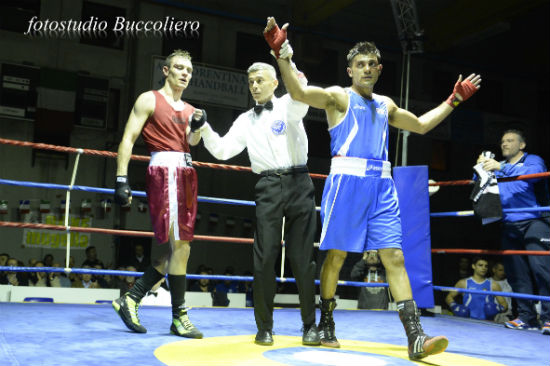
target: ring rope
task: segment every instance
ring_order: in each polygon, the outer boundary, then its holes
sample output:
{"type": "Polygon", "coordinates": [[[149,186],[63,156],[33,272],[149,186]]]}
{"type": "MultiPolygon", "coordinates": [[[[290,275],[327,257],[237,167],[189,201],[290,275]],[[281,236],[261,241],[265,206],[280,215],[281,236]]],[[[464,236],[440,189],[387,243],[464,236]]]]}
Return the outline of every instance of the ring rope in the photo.
{"type": "MultiPolygon", "coordinates": [[[[510,177],[502,177],[497,179],[498,182],[507,182],[512,181],[533,179],[540,178],[546,178],[550,177],[550,172],[541,172],[543,173],[538,173],[522,175],[510,177]]],[[[453,186],[466,185],[470,185],[475,183],[475,181],[470,179],[471,180],[460,180],[444,181],[429,183],[428,186],[453,186]]]]}
{"type": "Polygon", "coordinates": [[[446,248],[442,249],[436,248],[438,249],[431,249],[431,253],[442,254],[450,253],[467,254],[474,254],[497,255],[522,255],[545,256],[550,256],[550,251],[544,251],[522,250],[497,250],[475,249],[448,249],[446,248]]]}
{"type": "MultiPolygon", "coordinates": [[[[154,233],[146,231],[124,230],[88,227],[68,226],[45,224],[0,221],[0,227],[25,228],[32,228],[50,230],[65,231],[65,230],[84,233],[95,233],[126,236],[147,237],[154,237],[154,233]]],[[[254,240],[253,238],[244,238],[220,236],[199,235],[195,235],[193,240],[204,241],[212,241],[238,243],[253,244],[254,240]]]]}
{"type": "MultiPolygon", "coordinates": [[[[40,143],[15,140],[0,138],[0,144],[5,144],[9,145],[31,147],[37,149],[59,151],[57,152],[78,153],[82,153],[88,155],[116,158],[118,153],[109,151],[77,148],[40,143]]],[[[229,170],[250,172],[253,170],[249,167],[234,165],[222,164],[193,161],[192,164],[197,167],[204,167],[223,170],[229,170]]],[[[131,155],[131,160],[135,160],[148,162],[150,160],[150,156],[138,155],[131,155]]],[[[312,178],[325,179],[327,175],[313,173],[309,173],[312,178]]]]}
{"type": "MultiPolygon", "coordinates": [[[[77,185],[70,186],[66,185],[50,183],[42,183],[26,181],[21,181],[4,179],[0,179],[0,184],[19,186],[50,189],[69,190],[69,189],[73,190],[112,195],[114,194],[114,189],[108,188],[91,187],[87,186],[77,185]]],[[[218,203],[240,205],[251,206],[255,206],[255,202],[253,201],[220,198],[204,196],[198,196],[198,201],[208,203],[218,203]]],[[[143,191],[132,191],[132,195],[136,197],[146,197],[146,193],[143,191]]]]}
{"type": "Polygon", "coordinates": [[[446,292],[455,291],[457,292],[479,294],[484,295],[490,295],[508,297],[531,300],[540,301],[550,302],[550,296],[545,296],[525,294],[520,293],[508,292],[500,292],[494,291],[478,290],[459,288],[443,286],[438,286],[434,285],[432,289],[446,292]]]}
{"type": "MultiPolygon", "coordinates": [[[[0,266],[0,271],[23,272],[58,272],[63,273],[68,272],[80,274],[111,275],[119,275],[139,277],[144,274],[141,272],[97,269],[75,268],[45,267],[22,267],[0,266]]],[[[525,299],[539,301],[546,301],[550,302],[550,296],[543,296],[509,292],[487,291],[441,286],[432,286],[436,290],[447,292],[452,291],[485,295],[489,295],[525,299]]],[[[253,276],[236,276],[214,275],[209,275],[187,274],[187,278],[192,280],[203,279],[219,280],[240,281],[253,281],[253,276]]],[[[388,283],[374,283],[351,281],[345,281],[339,280],[338,285],[346,285],[354,287],[389,287],[388,283]]],[[[277,277],[277,282],[283,282],[296,283],[295,278],[283,278],[277,277]]],[[[320,284],[320,280],[315,280],[316,285],[320,284]]]]}
{"type": "MultiPolygon", "coordinates": [[[[118,154],[114,152],[90,149],[84,149],[60,146],[42,143],[31,142],[0,138],[0,143],[9,145],[30,147],[38,149],[51,150],[62,152],[78,153],[80,150],[83,154],[108,157],[116,158],[118,154]]],[[[193,161],[193,165],[199,167],[207,167],[224,170],[251,171],[251,168],[242,166],[223,164],[209,163],[193,161]]],[[[550,172],[545,172],[541,173],[537,173],[512,177],[498,178],[498,181],[501,182],[550,177],[550,172]]],[[[442,181],[433,183],[429,183],[429,186],[445,186],[470,185],[475,182],[472,180],[455,180],[453,181],[442,181]]],[[[131,155],[131,160],[149,161],[151,157],[140,155],[131,155]]],[[[324,179],[328,176],[323,174],[309,173],[312,178],[324,179]]]]}
{"type": "MultiPolygon", "coordinates": [[[[73,186],[80,155],[84,153],[91,155],[111,157],[117,157],[117,153],[106,151],[57,146],[48,144],[12,140],[0,138],[0,143],[18,146],[26,146],[35,148],[65,152],[77,153],[70,185],[46,184],[30,182],[19,182],[0,179],[0,183],[15,185],[26,185],[32,187],[63,189],[67,191],[65,219],[65,226],[38,224],[0,222],[0,226],[9,227],[31,227],[55,230],[66,230],[68,235],[67,244],[67,266],[68,262],[70,240],[70,231],[83,232],[90,232],[136,236],[154,236],[153,232],[147,232],[94,228],[68,227],[68,212],[70,205],[70,190],[77,190],[113,194],[113,190],[82,186],[73,186]]],[[[521,294],[470,290],[450,287],[434,286],[434,290],[465,292],[524,298],[533,300],[550,301],[550,297],[521,294]]],[[[198,167],[207,167],[226,170],[251,171],[252,168],[232,165],[196,162],[192,163],[198,167]]],[[[503,182],[550,177],[550,172],[522,175],[513,177],[499,178],[498,182],[503,182]]],[[[195,240],[214,240],[230,242],[242,242],[253,243],[253,239],[207,236],[196,235],[195,240]]],[[[429,183],[429,186],[446,186],[469,185],[473,184],[474,180],[458,180],[429,183]]],[[[429,214],[433,217],[458,216],[472,216],[474,211],[457,211],[429,214]]],[[[349,281],[338,281],[338,284],[364,287],[387,287],[389,284],[377,284],[349,281]]],[[[521,208],[517,211],[513,209],[504,209],[503,212],[516,212],[550,211],[550,207],[541,207],[539,208],[521,208]]],[[[216,276],[212,279],[225,279],[246,280],[251,281],[252,277],[240,278],[236,276],[216,276]]],[[[200,202],[225,203],[229,201],[224,199],[205,197],[206,200],[200,202]]],[[[150,161],[150,156],[131,155],[131,160],[150,161]]],[[[256,205],[252,201],[233,200],[232,204],[256,205]]],[[[450,250],[432,249],[432,252],[441,253],[447,252],[452,253],[465,252],[458,250],[450,250]]],[[[482,252],[486,254],[504,254],[505,251],[471,250],[482,252]]],[[[30,268],[36,272],[36,267],[0,267],[0,269],[8,268],[15,272],[20,268],[30,268]]],[[[536,251],[507,251],[511,252],[523,252],[520,254],[539,255],[548,255],[548,253],[541,254],[527,253],[536,251]]],[[[282,282],[295,282],[295,278],[276,278],[282,282]]],[[[309,174],[313,178],[325,179],[327,175],[315,174],[309,174]]],[[[137,190],[134,194],[139,197],[145,197],[145,193],[137,190]]],[[[65,272],[72,269],[53,268],[57,271],[65,272]]],[[[198,278],[206,278],[209,276],[198,276],[198,278]]],[[[45,272],[44,267],[38,272],[45,272]]],[[[190,280],[196,275],[189,275],[190,280]]],[[[137,276],[142,273],[133,272],[137,276]]],[[[319,285],[319,279],[314,282],[319,285]]],[[[76,268],[74,273],[79,273],[76,268]]]]}
{"type": "MultiPolygon", "coordinates": [[[[440,212],[430,213],[430,217],[463,217],[474,216],[474,210],[463,210],[465,211],[460,211],[440,212]]],[[[502,213],[521,212],[550,212],[550,206],[538,206],[534,207],[512,208],[502,209],[502,213]]]]}
{"type": "MultiPolygon", "coordinates": [[[[35,182],[4,179],[0,179],[0,184],[38,188],[69,190],[69,189],[74,190],[113,195],[115,189],[84,186],[80,185],[75,185],[71,186],[52,183],[41,183],[35,182]]],[[[231,199],[203,196],[198,196],[197,201],[207,203],[216,203],[249,206],[255,206],[255,202],[246,200],[231,199]]],[[[472,216],[475,214],[471,209],[466,211],[456,211],[446,212],[430,213],[430,217],[441,217],[472,216]]],[[[503,213],[516,212],[543,212],[550,211],[550,206],[546,207],[539,207],[512,208],[503,209],[503,213]]],[[[146,197],[146,193],[143,191],[133,191],[131,195],[138,197],[146,197]]],[[[320,207],[317,206],[315,210],[320,211],[320,207]]]]}

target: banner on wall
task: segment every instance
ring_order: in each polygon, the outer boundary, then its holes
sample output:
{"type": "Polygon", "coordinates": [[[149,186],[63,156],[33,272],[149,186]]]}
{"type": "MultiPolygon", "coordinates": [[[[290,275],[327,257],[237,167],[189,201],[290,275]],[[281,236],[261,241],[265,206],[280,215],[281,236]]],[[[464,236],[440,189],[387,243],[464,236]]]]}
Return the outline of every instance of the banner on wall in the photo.
{"type": "MultiPolygon", "coordinates": [[[[193,63],[193,75],[189,85],[183,94],[182,99],[187,101],[195,101],[201,104],[207,104],[231,107],[237,109],[247,109],[249,104],[248,78],[246,72],[239,70],[219,67],[198,63],[193,63]]],[[[162,88],[164,84],[164,76],[162,70],[164,62],[164,57],[153,56],[152,88],[156,90],[162,88]]]]}
{"type": "MultiPolygon", "coordinates": [[[[65,231],[37,229],[24,229],[23,232],[22,243],[24,247],[33,248],[65,249],[67,245],[67,236],[65,231]]],[[[70,232],[71,242],[71,249],[84,249],[90,245],[91,233],[70,232]]],[[[69,215],[69,226],[82,227],[91,227],[92,223],[92,219],[89,217],[81,217],[73,215],[69,215]]],[[[50,215],[42,215],[42,223],[53,225],[64,225],[64,216],[60,217],[52,214],[50,215]]]]}

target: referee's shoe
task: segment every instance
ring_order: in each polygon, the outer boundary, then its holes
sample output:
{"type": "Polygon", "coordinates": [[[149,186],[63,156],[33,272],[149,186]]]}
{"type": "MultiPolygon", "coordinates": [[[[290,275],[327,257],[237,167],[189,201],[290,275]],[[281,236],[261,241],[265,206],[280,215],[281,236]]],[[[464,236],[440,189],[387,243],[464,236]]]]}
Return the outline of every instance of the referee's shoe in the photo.
{"type": "Polygon", "coordinates": [[[131,330],[138,333],[145,333],[147,332],[146,328],[141,325],[139,320],[138,313],[139,304],[130,297],[128,293],[127,293],[112,302],[112,305],[114,309],[118,314],[126,326],[131,330]]]}

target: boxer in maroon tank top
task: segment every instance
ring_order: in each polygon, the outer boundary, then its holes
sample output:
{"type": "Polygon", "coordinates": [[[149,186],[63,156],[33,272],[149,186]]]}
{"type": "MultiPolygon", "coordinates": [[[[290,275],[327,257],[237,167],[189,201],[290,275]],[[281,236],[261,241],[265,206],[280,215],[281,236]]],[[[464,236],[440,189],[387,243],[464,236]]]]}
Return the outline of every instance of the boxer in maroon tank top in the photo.
{"type": "Polygon", "coordinates": [[[190,252],[190,242],[193,238],[197,206],[197,176],[192,164],[189,146],[197,145],[201,138],[200,129],[206,120],[206,113],[181,100],[182,94],[191,80],[193,68],[190,55],[187,51],[177,50],[166,58],[163,68],[165,83],[161,89],[145,92],[138,97],[128,119],[118,151],[117,166],[117,176],[115,186],[115,202],[123,206],[131,205],[132,197],[127,175],[128,165],[134,144],[140,133],[151,155],[151,159],[146,174],[146,189],[153,230],[159,244],[169,243],[169,252],[149,267],[135,284],[131,290],[112,303],[115,310],[129,329],[138,333],[145,333],[146,329],[140,322],[138,316],[138,307],[141,300],[153,286],[163,280],[167,272],[172,302],[172,322],[170,326],[171,333],[179,336],[191,338],[202,338],[202,333],[190,322],[187,309],[184,305],[185,301],[187,264],[190,252]]]}

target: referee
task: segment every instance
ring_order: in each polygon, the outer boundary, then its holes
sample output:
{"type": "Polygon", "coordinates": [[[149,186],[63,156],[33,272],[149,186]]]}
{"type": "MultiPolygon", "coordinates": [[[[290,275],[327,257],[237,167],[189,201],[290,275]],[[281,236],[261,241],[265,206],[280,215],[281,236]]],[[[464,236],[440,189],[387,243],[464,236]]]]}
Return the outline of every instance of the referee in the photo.
{"type": "MultiPolygon", "coordinates": [[[[226,160],[247,149],[253,172],[260,176],[255,188],[256,204],[256,228],[254,246],[254,276],[253,293],[255,318],[258,330],[254,343],[268,346],[273,345],[273,307],[276,281],[275,276],[275,263],[281,246],[283,217],[285,218],[285,241],[288,255],[298,288],[303,326],[302,344],[307,345],[320,345],[319,331],[315,324],[315,299],[313,245],[316,228],[316,216],[313,185],[306,166],[308,141],[302,120],[308,109],[308,105],[292,100],[288,94],[280,98],[273,96],[278,84],[274,67],[265,63],[254,63],[248,70],[248,86],[256,105],[235,120],[227,134],[221,138],[206,122],[201,132],[207,150],[218,159],[226,160]]],[[[295,69],[301,80],[306,83],[305,77],[295,69]]]]}

